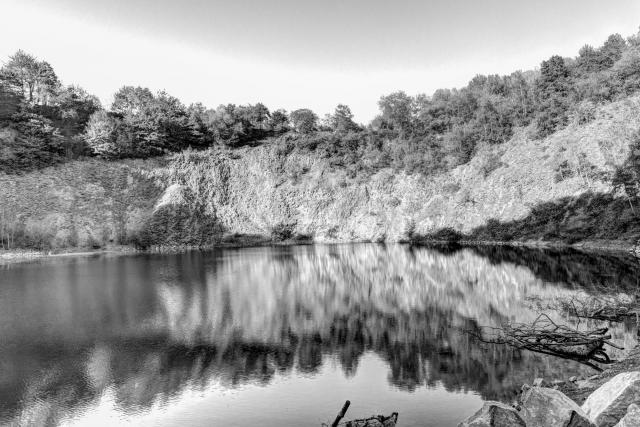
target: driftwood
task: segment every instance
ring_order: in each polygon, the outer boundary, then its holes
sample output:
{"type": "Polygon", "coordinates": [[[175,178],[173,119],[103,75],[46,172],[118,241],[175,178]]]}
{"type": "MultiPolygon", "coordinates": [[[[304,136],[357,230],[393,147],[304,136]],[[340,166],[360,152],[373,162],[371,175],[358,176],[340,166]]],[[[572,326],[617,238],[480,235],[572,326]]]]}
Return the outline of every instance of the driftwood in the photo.
{"type": "Polygon", "coordinates": [[[349,421],[345,423],[345,427],[395,427],[397,423],[398,413],[394,412],[391,416],[387,417],[380,415],[364,419],[349,421]]]}
{"type": "Polygon", "coordinates": [[[341,410],[332,424],[331,427],[337,427],[340,421],[345,415],[350,405],[350,401],[348,400],[347,399],[341,410]]]}
{"type": "MultiPolygon", "coordinates": [[[[345,415],[350,405],[350,401],[347,400],[331,425],[331,427],[336,427],[343,424],[346,427],[396,427],[398,417],[398,413],[394,412],[391,416],[387,417],[381,415],[375,416],[365,419],[359,419],[340,423],[345,415]]],[[[328,425],[323,423],[322,426],[328,427],[328,425]]]]}
{"type": "Polygon", "coordinates": [[[514,323],[508,323],[499,328],[486,327],[493,333],[486,334],[491,338],[478,337],[483,341],[492,343],[505,344],[520,348],[582,362],[598,370],[602,370],[590,362],[607,364],[612,362],[604,349],[605,344],[622,349],[610,341],[611,335],[607,334],[608,328],[600,328],[587,331],[580,331],[555,323],[545,314],[540,314],[532,324],[514,323]]]}

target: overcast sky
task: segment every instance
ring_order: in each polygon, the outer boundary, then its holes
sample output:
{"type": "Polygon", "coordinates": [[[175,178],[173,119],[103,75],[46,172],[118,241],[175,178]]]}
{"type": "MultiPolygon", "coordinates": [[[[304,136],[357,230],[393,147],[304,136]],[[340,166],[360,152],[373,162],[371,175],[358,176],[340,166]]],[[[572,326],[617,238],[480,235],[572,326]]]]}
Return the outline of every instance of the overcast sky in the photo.
{"type": "Polygon", "coordinates": [[[138,85],[169,92],[187,104],[199,101],[212,108],[224,102],[241,104],[262,102],[272,109],[311,108],[322,116],[341,102],[350,106],[358,121],[367,122],[377,113],[377,101],[381,95],[401,89],[411,94],[432,93],[436,88],[464,86],[475,74],[506,74],[519,69],[532,69],[553,53],[573,57],[584,43],[600,45],[608,35],[617,31],[626,37],[637,32],[640,21],[640,1],[636,0],[394,0],[331,0],[317,1],[293,0],[1,0],[0,8],[3,18],[0,28],[0,57],[4,60],[19,48],[51,63],[65,84],[78,84],[108,104],[113,93],[122,85],[138,85]]]}

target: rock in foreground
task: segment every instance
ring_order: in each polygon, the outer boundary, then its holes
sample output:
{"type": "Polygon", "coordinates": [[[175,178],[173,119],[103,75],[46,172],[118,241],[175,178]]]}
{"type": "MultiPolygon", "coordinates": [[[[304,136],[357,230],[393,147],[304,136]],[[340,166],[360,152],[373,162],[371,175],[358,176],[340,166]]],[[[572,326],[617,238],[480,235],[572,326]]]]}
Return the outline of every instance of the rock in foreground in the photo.
{"type": "Polygon", "coordinates": [[[597,389],[587,398],[582,407],[584,411],[593,422],[599,427],[608,427],[615,426],[627,413],[628,408],[631,404],[640,402],[640,372],[624,372],[617,375],[597,389]]]}
{"type": "Polygon", "coordinates": [[[561,427],[593,427],[594,425],[589,419],[585,412],[573,401],[561,392],[557,390],[543,387],[529,387],[524,390],[520,400],[521,409],[519,414],[528,426],[561,427]]]}
{"type": "Polygon", "coordinates": [[[628,409],[626,414],[615,427],[635,427],[640,426],[640,407],[635,404],[631,404],[628,409]]]}
{"type": "Polygon", "coordinates": [[[487,401],[481,409],[476,413],[458,425],[458,427],[526,427],[526,425],[522,418],[514,408],[497,401],[487,401]]]}

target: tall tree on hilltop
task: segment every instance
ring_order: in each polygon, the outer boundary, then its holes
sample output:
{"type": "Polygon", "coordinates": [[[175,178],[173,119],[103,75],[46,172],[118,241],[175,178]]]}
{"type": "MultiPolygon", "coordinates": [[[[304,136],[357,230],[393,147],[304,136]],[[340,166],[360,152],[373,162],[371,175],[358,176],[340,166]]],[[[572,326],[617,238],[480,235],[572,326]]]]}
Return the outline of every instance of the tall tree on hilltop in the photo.
{"type": "Polygon", "coordinates": [[[275,135],[279,135],[289,130],[290,122],[289,117],[285,109],[279,109],[271,112],[270,123],[270,127],[275,135]]]}
{"type": "Polygon", "coordinates": [[[584,45],[579,51],[578,57],[576,59],[576,70],[579,75],[586,75],[592,73],[598,72],[602,69],[599,52],[590,45],[584,45]]]}
{"type": "Polygon", "coordinates": [[[10,75],[11,79],[14,83],[12,89],[20,94],[30,103],[46,105],[51,97],[54,96],[60,86],[58,78],[50,64],[43,61],[39,61],[33,56],[28,54],[19,49],[15,54],[10,57],[6,65],[2,68],[3,74],[10,75]]]}
{"type": "Polygon", "coordinates": [[[415,111],[415,106],[413,98],[409,96],[403,91],[398,91],[380,98],[378,105],[381,112],[382,120],[402,135],[409,135],[412,130],[412,124],[415,111]]]}
{"type": "Polygon", "coordinates": [[[316,130],[318,119],[317,115],[309,109],[304,108],[293,111],[290,115],[290,120],[295,131],[304,134],[308,134],[316,130]]]}
{"type": "Polygon", "coordinates": [[[619,34],[611,34],[608,38],[598,52],[602,69],[607,69],[612,67],[616,61],[620,59],[627,46],[623,37],[619,34]]]}
{"type": "Polygon", "coordinates": [[[330,127],[335,131],[339,133],[345,133],[350,131],[354,131],[358,129],[358,125],[353,121],[353,115],[349,107],[343,104],[339,104],[335,109],[334,114],[330,116],[329,120],[330,122],[330,127]]]}

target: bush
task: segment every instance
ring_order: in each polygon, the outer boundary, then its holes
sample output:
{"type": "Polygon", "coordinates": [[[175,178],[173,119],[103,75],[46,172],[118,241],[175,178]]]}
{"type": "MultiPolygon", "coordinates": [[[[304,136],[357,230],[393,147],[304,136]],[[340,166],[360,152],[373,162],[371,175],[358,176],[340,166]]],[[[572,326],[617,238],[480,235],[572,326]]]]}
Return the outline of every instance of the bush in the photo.
{"type": "Polygon", "coordinates": [[[270,231],[270,236],[273,241],[282,241],[286,240],[291,239],[294,234],[296,223],[288,223],[280,222],[272,227],[270,231]]]}

